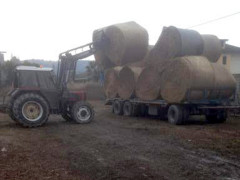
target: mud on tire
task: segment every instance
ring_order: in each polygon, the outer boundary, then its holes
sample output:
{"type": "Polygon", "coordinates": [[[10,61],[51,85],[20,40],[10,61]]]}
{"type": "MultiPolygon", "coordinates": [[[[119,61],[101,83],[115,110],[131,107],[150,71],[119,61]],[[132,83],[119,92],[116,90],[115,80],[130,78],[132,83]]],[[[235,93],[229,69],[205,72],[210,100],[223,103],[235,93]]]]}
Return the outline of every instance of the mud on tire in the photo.
{"type": "Polygon", "coordinates": [[[48,104],[44,99],[44,98],[37,94],[31,93],[21,94],[13,103],[13,106],[12,110],[13,114],[12,114],[16,119],[19,124],[25,127],[37,127],[42,125],[46,123],[48,119],[49,113],[49,108],[48,104]]]}

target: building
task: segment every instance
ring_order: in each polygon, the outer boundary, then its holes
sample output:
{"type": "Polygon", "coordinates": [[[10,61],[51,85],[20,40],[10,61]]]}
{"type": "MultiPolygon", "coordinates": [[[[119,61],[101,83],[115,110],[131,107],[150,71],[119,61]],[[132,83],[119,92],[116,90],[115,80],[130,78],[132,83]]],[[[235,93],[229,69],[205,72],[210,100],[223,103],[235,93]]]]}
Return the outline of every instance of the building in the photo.
{"type": "Polygon", "coordinates": [[[0,50],[0,64],[4,63],[4,53],[6,52],[1,52],[0,50]]]}
{"type": "Polygon", "coordinates": [[[221,56],[217,62],[223,65],[232,73],[235,78],[237,82],[237,92],[239,99],[240,97],[240,47],[232,46],[234,45],[224,44],[223,49],[223,51],[221,56]]]}
{"type": "Polygon", "coordinates": [[[222,54],[218,61],[218,63],[222,64],[223,65],[233,74],[240,74],[240,47],[233,46],[228,44],[225,44],[223,50],[222,54]]]}

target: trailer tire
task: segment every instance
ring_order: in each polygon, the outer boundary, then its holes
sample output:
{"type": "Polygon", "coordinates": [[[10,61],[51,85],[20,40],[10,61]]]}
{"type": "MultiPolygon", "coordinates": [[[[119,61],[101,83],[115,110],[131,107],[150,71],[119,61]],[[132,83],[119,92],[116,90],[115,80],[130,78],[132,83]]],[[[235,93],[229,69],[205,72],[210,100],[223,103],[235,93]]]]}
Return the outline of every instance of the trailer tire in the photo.
{"type": "Polygon", "coordinates": [[[123,104],[123,115],[128,116],[133,116],[134,114],[134,105],[129,101],[125,101],[123,104]]]}
{"type": "Polygon", "coordinates": [[[19,124],[25,127],[36,127],[41,126],[47,122],[49,114],[49,108],[48,104],[45,100],[44,98],[37,94],[33,93],[27,93],[20,95],[13,103],[13,111],[12,109],[13,115],[19,124]]]}
{"type": "Polygon", "coordinates": [[[77,102],[72,106],[71,111],[71,116],[73,121],[78,124],[85,124],[89,123],[94,119],[94,115],[95,115],[93,107],[89,104],[90,103],[80,101],[78,102],[77,102]]]}
{"type": "Polygon", "coordinates": [[[183,108],[179,105],[171,105],[168,109],[168,122],[172,124],[179,125],[183,124],[183,108]]]}
{"type": "Polygon", "coordinates": [[[122,102],[118,100],[114,100],[112,107],[113,105],[113,113],[117,115],[123,115],[123,103],[122,102]]]}
{"type": "Polygon", "coordinates": [[[210,123],[224,123],[226,121],[228,114],[227,116],[227,111],[225,110],[219,110],[221,111],[217,111],[213,113],[213,111],[211,114],[207,114],[205,115],[206,117],[207,122],[210,123]]]}
{"type": "Polygon", "coordinates": [[[148,115],[148,109],[147,105],[144,104],[140,104],[138,109],[139,111],[139,115],[144,117],[148,115]]]}

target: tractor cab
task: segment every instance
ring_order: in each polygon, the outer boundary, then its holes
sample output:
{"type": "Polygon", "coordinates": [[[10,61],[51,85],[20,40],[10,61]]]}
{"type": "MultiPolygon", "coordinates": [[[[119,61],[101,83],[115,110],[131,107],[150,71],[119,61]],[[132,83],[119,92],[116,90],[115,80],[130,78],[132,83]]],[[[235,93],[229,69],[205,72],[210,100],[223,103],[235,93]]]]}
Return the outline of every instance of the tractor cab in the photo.
{"type": "Polygon", "coordinates": [[[52,68],[41,68],[30,66],[17,66],[15,70],[15,75],[13,84],[13,88],[26,89],[49,89],[53,90],[57,88],[56,85],[56,77],[54,73],[52,68]]]}
{"type": "Polygon", "coordinates": [[[13,73],[13,77],[9,80],[12,82],[5,83],[5,87],[0,91],[2,91],[1,95],[2,101],[1,100],[2,105],[3,105],[7,106],[9,102],[12,97],[29,90],[36,91],[43,90],[42,93],[44,93],[44,90],[49,90],[56,91],[56,78],[52,69],[53,68],[40,68],[32,66],[17,66],[13,73]]]}

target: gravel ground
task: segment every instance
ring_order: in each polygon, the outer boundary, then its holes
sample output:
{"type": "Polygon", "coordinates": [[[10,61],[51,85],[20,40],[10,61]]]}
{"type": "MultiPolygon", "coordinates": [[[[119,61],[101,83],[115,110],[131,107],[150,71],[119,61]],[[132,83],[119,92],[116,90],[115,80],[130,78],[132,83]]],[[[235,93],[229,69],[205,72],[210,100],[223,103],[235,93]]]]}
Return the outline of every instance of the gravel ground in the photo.
{"type": "Polygon", "coordinates": [[[48,123],[43,127],[31,129],[23,128],[17,125],[6,116],[0,113],[0,179],[72,179],[185,179],[240,179],[240,118],[229,118],[225,124],[206,124],[203,117],[193,117],[186,126],[174,126],[167,123],[156,118],[124,117],[111,114],[110,107],[103,105],[103,102],[97,101],[91,103],[95,106],[96,115],[95,120],[90,124],[82,125],[78,125],[66,122],[59,116],[50,116],[48,123]]]}

